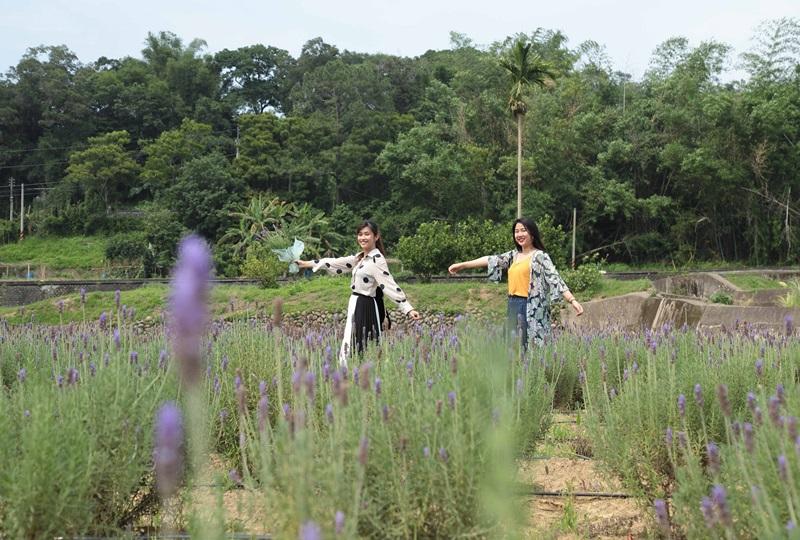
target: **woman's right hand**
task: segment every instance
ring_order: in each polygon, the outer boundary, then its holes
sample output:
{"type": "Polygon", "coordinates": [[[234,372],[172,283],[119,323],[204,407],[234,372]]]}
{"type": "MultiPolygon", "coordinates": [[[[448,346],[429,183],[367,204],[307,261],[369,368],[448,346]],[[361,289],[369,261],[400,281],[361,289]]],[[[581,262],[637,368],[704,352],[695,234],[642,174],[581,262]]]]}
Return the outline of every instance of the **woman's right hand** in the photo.
{"type": "Polygon", "coordinates": [[[451,265],[450,265],[448,269],[448,272],[452,275],[454,275],[464,268],[462,263],[455,263],[451,265]]]}
{"type": "Polygon", "coordinates": [[[297,260],[293,261],[298,265],[298,267],[305,269],[310,269],[314,267],[314,263],[311,261],[297,260]]]}

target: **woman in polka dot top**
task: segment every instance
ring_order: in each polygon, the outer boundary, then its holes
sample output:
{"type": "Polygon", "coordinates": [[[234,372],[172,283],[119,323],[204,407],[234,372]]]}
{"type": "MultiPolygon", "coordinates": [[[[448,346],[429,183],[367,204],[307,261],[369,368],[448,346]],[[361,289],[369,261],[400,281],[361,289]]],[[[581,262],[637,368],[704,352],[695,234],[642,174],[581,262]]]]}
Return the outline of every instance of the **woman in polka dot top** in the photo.
{"type": "Polygon", "coordinates": [[[350,274],[352,295],[348,304],[347,319],[339,356],[340,364],[345,365],[354,347],[360,354],[368,340],[379,341],[384,317],[382,295],[387,296],[398,304],[403,313],[418,321],[420,316],[407,299],[405,293],[397,284],[391,275],[385,257],[384,248],[377,224],[367,219],[357,229],[357,241],[362,251],[356,255],[337,258],[327,258],[311,261],[296,261],[299,267],[312,269],[315,273],[321,269],[332,275],[350,274]]]}

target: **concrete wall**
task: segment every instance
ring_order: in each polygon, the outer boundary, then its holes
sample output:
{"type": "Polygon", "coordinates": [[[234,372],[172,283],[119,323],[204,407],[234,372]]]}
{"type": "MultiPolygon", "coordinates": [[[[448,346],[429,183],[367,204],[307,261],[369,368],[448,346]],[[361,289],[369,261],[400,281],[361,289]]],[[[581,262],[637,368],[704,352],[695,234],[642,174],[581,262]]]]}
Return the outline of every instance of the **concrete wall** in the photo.
{"type": "Polygon", "coordinates": [[[87,292],[100,291],[129,290],[139,287],[142,283],[119,283],[115,282],[105,283],[101,282],[91,283],[85,283],[29,282],[0,282],[0,306],[15,306],[24,305],[34,302],[73,293],[78,293],[81,288],[85,288],[87,292]]]}
{"type": "Polygon", "coordinates": [[[633,331],[645,328],[657,329],[667,323],[679,328],[685,324],[691,328],[722,328],[733,329],[737,324],[748,323],[782,334],[784,330],[786,317],[791,315],[796,326],[795,333],[800,329],[800,309],[771,306],[732,306],[717,304],[710,304],[697,300],[666,297],[654,297],[646,293],[633,293],[609,299],[596,300],[583,303],[585,311],[583,316],[577,318],[571,308],[564,308],[561,313],[564,326],[580,331],[612,328],[627,331],[633,331]]]}

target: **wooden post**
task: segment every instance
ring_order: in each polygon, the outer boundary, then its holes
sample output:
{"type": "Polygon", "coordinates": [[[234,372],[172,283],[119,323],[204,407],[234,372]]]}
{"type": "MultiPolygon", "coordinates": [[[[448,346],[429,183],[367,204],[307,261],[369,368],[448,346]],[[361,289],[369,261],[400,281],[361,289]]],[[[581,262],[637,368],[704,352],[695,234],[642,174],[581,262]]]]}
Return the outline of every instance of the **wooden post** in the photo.
{"type": "Polygon", "coordinates": [[[14,195],[14,178],[10,176],[9,180],[10,188],[10,192],[9,215],[9,221],[13,221],[13,217],[14,195]]]}
{"type": "Polygon", "coordinates": [[[19,238],[21,241],[24,237],[24,182],[21,186],[20,207],[20,223],[19,238]]]}

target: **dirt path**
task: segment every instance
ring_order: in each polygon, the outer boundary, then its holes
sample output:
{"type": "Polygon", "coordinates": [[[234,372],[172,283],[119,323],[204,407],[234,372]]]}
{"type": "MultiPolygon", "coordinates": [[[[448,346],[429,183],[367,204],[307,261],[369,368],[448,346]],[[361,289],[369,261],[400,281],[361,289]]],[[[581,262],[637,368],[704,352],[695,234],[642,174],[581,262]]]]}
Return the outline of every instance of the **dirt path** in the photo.
{"type": "MultiPolygon", "coordinates": [[[[529,507],[529,528],[524,537],[532,539],[561,539],[584,538],[617,539],[640,538],[646,535],[646,521],[641,507],[635,499],[596,497],[537,496],[531,496],[529,507]]],[[[595,460],[578,456],[591,454],[591,449],[582,427],[577,422],[577,415],[556,414],[552,426],[538,452],[547,458],[520,461],[518,469],[520,481],[540,492],[576,493],[580,492],[601,493],[624,493],[619,481],[603,472],[595,460]]]]}

